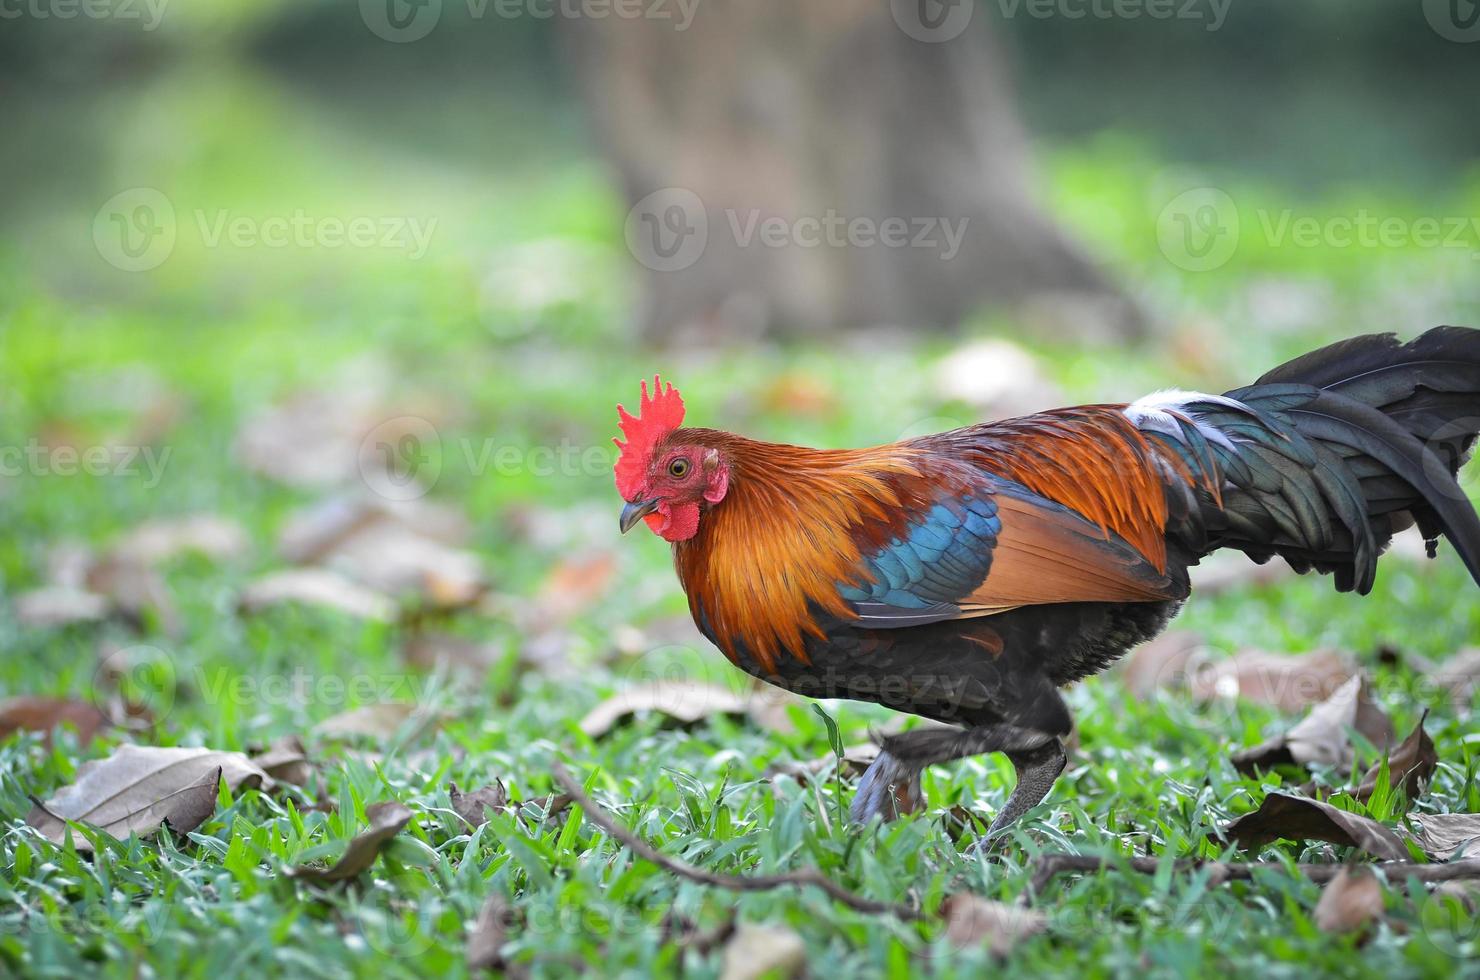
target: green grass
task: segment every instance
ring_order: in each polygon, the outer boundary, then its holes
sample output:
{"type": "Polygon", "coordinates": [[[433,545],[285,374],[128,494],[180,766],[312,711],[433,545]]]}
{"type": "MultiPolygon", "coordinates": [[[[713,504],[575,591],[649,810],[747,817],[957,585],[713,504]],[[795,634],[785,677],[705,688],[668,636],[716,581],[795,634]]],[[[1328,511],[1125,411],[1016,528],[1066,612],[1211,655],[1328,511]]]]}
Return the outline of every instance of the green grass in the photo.
{"type": "MultiPolygon", "coordinates": [[[[1199,705],[1177,692],[1139,703],[1110,675],[1071,690],[1081,745],[1052,794],[990,861],[967,853],[979,825],[958,840],[941,815],[956,804],[987,820],[1009,791],[1011,767],[995,756],[931,770],[926,813],[861,833],[839,819],[852,793],[848,782],[770,780],[775,765],[827,755],[828,730],[811,709],[795,706],[785,735],[720,716],[685,731],[648,717],[594,741],[576,727],[585,711],[636,678],[679,673],[733,686],[741,681],[714,650],[677,647],[619,654],[613,637],[684,614],[664,544],[645,534],[618,540],[609,470],[474,472],[463,445],[607,447],[615,401],[632,399],[635,380],[658,369],[682,383],[692,419],[785,440],[836,445],[887,441],[922,419],[970,419],[970,409],[936,396],[929,371],[952,342],[929,337],[885,355],[844,345],[672,351],[644,350],[620,321],[627,294],[615,201],[593,167],[581,162],[506,181],[393,160],[426,176],[398,206],[440,215],[448,237],[419,265],[380,256],[235,255],[183,249],[157,276],[130,277],[102,265],[70,216],[34,219],[40,247],[0,253],[0,441],[15,446],[62,421],[85,442],[127,423],[115,369],[145,366],[185,399],[164,480],[26,475],[0,481],[0,582],[9,596],[42,582],[46,549],[62,538],[104,544],[144,519],[210,509],[242,521],[255,546],[241,563],[177,562],[166,573],[183,625],[176,635],[111,626],[26,631],[0,606],[0,694],[87,694],[103,644],[149,644],[174,676],[152,742],[245,750],[310,728],[360,701],[329,682],[364,680],[367,693],[410,691],[445,718],[439,727],[357,747],[307,737],[318,774],[306,792],[224,794],[216,814],[188,837],[101,842],[94,857],[48,844],[21,827],[30,794],[45,798],[124,737],[116,732],[85,748],[22,735],[0,746],[0,971],[35,976],[459,976],[468,927],[489,895],[504,895],[517,914],[508,957],[542,976],[586,966],[617,974],[717,974],[723,951],[686,949],[682,938],[737,917],[798,930],[818,976],[973,975],[990,969],[1042,975],[1450,975],[1475,971],[1476,921],[1438,929],[1421,888],[1389,882],[1387,920],[1361,944],[1315,929],[1317,886],[1275,868],[1254,882],[1215,886],[1198,875],[1106,872],[1056,880],[1040,901],[1050,926],[1000,962],[945,942],[939,924],[855,913],[810,890],[736,895],[675,878],[618,847],[572,810],[542,821],[552,763],[563,760],[620,819],[667,852],[713,871],[759,873],[815,867],[862,895],[934,908],[955,890],[1013,902],[1024,893],[1033,857],[1045,850],[1181,858],[1221,854],[1207,836],[1280,783],[1239,778],[1227,757],[1294,720],[1255,703],[1199,705]],[[393,400],[437,407],[440,475],[430,497],[466,510],[495,589],[523,604],[564,556],[599,549],[619,555],[615,584],[565,628],[573,677],[513,667],[529,639],[512,616],[464,614],[450,628],[505,649],[507,663],[479,678],[431,676],[404,665],[401,630],[302,608],[241,618],[233,598],[254,575],[282,566],[271,545],[289,513],[320,495],[281,487],[242,468],[230,446],[243,417],[367,354],[387,367],[393,400]],[[364,806],[394,798],[418,814],[384,859],[350,888],[324,889],[285,877],[288,866],[331,856],[363,823],[364,806]],[[477,787],[497,778],[526,806],[469,834],[450,810],[446,786],[477,787]],[[767,407],[766,386],[783,371],[809,378],[832,394],[832,406],[811,415],[767,407]],[[562,287],[535,307],[486,275],[522,258],[562,287]],[[273,695],[272,681],[308,677],[307,697],[273,695]],[[545,545],[518,530],[533,508],[548,525],[545,545]],[[553,253],[520,252],[540,238],[557,239],[553,253]]],[[[1129,278],[1152,286],[1176,333],[1214,345],[1200,354],[1173,343],[1117,351],[1068,349],[1034,337],[1032,325],[981,319],[968,333],[1010,333],[1037,352],[1072,399],[1129,398],[1158,386],[1227,387],[1326,339],[1380,326],[1416,330],[1428,322],[1386,322],[1407,283],[1424,283],[1423,303],[1463,319],[1476,308],[1446,253],[1248,248],[1209,276],[1181,274],[1158,257],[1145,205],[1152,188],[1141,152],[1111,141],[1051,158],[1055,206],[1129,278]],[[1248,331],[1254,284],[1330,287],[1318,318],[1280,331],[1248,331]]],[[[1181,620],[1220,650],[1344,648],[1372,673],[1400,732],[1425,710],[1442,762],[1422,809],[1480,811],[1473,704],[1457,708],[1376,653],[1385,644],[1437,660],[1480,640],[1480,603],[1459,562],[1447,550],[1435,564],[1387,560],[1371,597],[1338,596],[1325,580],[1301,579],[1191,602],[1181,620]]],[[[350,210],[391,192],[392,164],[373,158],[343,181],[334,161],[363,149],[326,120],[285,107],[286,95],[230,79],[156,117],[155,150],[195,126],[184,152],[123,181],[160,180],[183,202],[253,207],[253,172],[277,172],[282,201],[350,210]],[[217,102],[234,105],[231,128],[203,109],[217,102]]],[[[851,744],[889,713],[842,702],[826,706],[851,744]]],[[[1326,845],[1276,844],[1262,855],[1273,862],[1344,860],[1326,845]]],[[[1279,188],[1240,189],[1241,207],[1285,207],[1279,188]]],[[[1396,214],[1465,206],[1457,200],[1391,205],[1396,214]]],[[[1343,200],[1299,204],[1318,215],[1343,212],[1343,200]]],[[[1353,200],[1402,201],[1372,188],[1353,200]]]]}

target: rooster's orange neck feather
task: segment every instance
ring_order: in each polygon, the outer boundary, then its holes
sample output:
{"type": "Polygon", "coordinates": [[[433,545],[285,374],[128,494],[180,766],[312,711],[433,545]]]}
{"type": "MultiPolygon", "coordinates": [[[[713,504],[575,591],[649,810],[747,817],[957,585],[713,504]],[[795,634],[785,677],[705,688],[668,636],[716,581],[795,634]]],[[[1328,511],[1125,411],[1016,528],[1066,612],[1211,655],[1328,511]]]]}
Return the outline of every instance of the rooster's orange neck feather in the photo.
{"type": "Polygon", "coordinates": [[[813,618],[817,610],[844,618],[851,614],[837,592],[839,582],[853,581],[858,574],[860,545],[890,539],[923,501],[930,490],[923,453],[899,444],[864,450],[821,450],[758,442],[713,430],[681,430],[678,438],[719,449],[730,467],[730,484],[724,500],[703,515],[697,536],[674,546],[676,568],[695,614],[702,612],[724,653],[734,661],[742,648],[769,671],[782,651],[802,659],[805,634],[822,635],[813,618]]]}

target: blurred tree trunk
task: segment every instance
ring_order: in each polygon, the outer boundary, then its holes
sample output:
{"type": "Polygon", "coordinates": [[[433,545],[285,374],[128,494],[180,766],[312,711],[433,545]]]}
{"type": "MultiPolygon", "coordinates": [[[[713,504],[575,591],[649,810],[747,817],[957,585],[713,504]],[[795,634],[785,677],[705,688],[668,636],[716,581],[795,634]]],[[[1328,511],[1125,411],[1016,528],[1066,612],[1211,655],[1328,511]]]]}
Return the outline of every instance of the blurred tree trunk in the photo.
{"type": "Polygon", "coordinates": [[[902,19],[919,1],[851,0],[693,0],[692,18],[684,30],[678,0],[662,0],[671,18],[569,18],[566,39],[592,115],[633,208],[627,223],[628,247],[647,271],[643,327],[661,338],[733,336],[774,330],[791,333],[874,325],[950,325],[982,305],[1015,308],[1034,328],[1072,339],[1114,340],[1141,330],[1137,309],[1031,200],[1028,146],[995,47],[981,22],[953,39],[927,44],[902,19]]]}

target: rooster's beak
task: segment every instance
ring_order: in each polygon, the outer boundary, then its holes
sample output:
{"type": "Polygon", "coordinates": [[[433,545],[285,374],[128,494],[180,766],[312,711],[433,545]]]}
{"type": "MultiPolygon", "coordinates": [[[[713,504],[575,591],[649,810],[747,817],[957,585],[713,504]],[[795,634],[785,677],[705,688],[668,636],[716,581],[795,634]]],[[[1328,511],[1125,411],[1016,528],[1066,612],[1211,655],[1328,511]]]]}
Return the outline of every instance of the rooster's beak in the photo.
{"type": "Polygon", "coordinates": [[[624,534],[641,519],[656,510],[659,504],[659,498],[653,498],[646,500],[627,503],[621,513],[619,524],[621,532],[624,534]]]}

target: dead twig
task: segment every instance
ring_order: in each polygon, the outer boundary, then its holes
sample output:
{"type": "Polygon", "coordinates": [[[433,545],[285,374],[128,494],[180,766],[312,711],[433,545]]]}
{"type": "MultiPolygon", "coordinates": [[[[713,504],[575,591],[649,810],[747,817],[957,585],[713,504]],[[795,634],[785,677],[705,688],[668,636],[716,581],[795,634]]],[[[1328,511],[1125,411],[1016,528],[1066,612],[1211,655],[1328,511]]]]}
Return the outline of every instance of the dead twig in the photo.
{"type": "Polygon", "coordinates": [[[707,885],[738,891],[760,891],[789,886],[815,886],[835,900],[857,911],[871,914],[886,913],[908,920],[921,918],[921,912],[907,906],[865,898],[837,884],[815,869],[769,875],[739,875],[711,872],[663,854],[635,833],[620,825],[607,810],[589,797],[582,787],[560,763],[555,763],[552,772],[556,781],[586,813],[589,819],[640,857],[678,876],[707,885]]]}
{"type": "MultiPolygon", "coordinates": [[[[1468,858],[1446,864],[1424,864],[1402,861],[1375,862],[1370,866],[1391,878],[1413,878],[1425,884],[1480,877],[1480,858],[1468,858]]],[[[1052,878],[1061,873],[1074,872],[1091,872],[1118,865],[1114,858],[1090,855],[1048,854],[1037,858],[1030,884],[1022,899],[1026,903],[1033,902],[1052,878]]],[[[1284,871],[1284,866],[1275,862],[1212,862],[1188,859],[1174,862],[1178,871],[1210,870],[1211,882],[1218,883],[1233,880],[1250,880],[1260,871],[1284,871]]],[[[1295,871],[1317,884],[1324,884],[1337,876],[1346,866],[1342,864],[1298,864],[1295,871]]],[[[1154,858],[1136,857],[1125,859],[1124,866],[1136,873],[1155,874],[1163,862],[1154,858]]]]}

